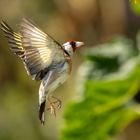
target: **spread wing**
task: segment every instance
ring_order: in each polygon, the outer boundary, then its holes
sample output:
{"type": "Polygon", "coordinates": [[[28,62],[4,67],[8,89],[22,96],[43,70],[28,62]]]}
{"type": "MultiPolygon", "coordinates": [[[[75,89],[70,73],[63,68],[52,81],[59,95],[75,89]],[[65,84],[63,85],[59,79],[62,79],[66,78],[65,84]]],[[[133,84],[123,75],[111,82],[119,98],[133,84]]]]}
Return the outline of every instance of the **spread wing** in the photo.
{"type": "Polygon", "coordinates": [[[42,79],[45,72],[46,72],[49,70],[50,66],[54,64],[55,63],[59,63],[59,62],[64,60],[64,53],[68,53],[62,48],[63,47],[48,35],[43,32],[33,24],[27,20],[25,19],[23,19],[20,26],[20,34],[15,33],[8,25],[4,22],[1,23],[2,27],[2,29],[4,32],[6,37],[7,37],[12,51],[20,57],[23,61],[28,74],[32,76],[33,79],[38,80],[42,79]]]}

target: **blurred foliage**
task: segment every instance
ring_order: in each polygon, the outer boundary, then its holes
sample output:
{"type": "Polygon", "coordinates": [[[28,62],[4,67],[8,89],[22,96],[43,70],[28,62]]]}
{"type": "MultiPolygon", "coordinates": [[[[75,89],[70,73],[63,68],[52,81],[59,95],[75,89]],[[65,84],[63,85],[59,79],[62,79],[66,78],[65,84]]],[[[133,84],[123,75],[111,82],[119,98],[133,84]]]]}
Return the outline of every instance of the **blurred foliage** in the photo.
{"type": "Polygon", "coordinates": [[[63,129],[62,138],[64,140],[110,140],[113,138],[131,122],[135,119],[139,117],[140,113],[139,111],[136,111],[138,104],[133,100],[134,96],[138,93],[140,89],[139,85],[140,79],[140,59],[138,49],[133,46],[133,42],[125,38],[117,38],[106,44],[99,45],[87,51],[86,56],[86,60],[79,70],[78,83],[80,87],[81,100],[79,100],[71,104],[66,111],[65,116],[65,128],[63,129]]]}
{"type": "Polygon", "coordinates": [[[140,14],[140,0],[130,0],[132,8],[133,9],[135,13],[140,14]]]}

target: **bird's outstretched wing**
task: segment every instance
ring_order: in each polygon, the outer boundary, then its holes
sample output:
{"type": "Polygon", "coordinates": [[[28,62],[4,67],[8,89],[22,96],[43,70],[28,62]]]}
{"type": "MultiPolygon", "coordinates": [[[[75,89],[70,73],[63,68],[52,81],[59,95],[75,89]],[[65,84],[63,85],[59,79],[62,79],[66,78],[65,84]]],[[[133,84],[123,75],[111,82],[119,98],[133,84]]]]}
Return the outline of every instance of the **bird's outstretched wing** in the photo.
{"type": "Polygon", "coordinates": [[[27,71],[28,74],[32,76],[33,79],[38,80],[42,79],[45,74],[48,71],[52,64],[57,63],[64,60],[64,52],[67,56],[68,55],[66,51],[62,48],[62,46],[53,39],[47,34],[46,34],[38,28],[33,24],[26,19],[23,19],[20,25],[20,33],[18,34],[13,31],[5,22],[1,22],[1,28],[4,32],[6,37],[7,37],[12,51],[20,57],[25,65],[25,67],[27,71]]]}

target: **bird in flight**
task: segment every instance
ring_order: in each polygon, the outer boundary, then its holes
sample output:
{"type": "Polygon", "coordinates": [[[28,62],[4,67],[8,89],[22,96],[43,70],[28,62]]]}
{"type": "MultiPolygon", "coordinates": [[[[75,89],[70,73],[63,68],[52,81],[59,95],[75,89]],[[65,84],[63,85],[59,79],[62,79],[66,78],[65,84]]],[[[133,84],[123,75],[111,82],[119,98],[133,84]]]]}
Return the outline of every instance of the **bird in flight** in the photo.
{"type": "Polygon", "coordinates": [[[69,76],[71,72],[72,66],[72,62],[71,57],[78,47],[80,47],[84,45],[84,43],[79,41],[71,41],[67,42],[62,45],[60,44],[56,41],[50,36],[42,31],[37,27],[30,21],[24,18],[21,22],[20,26],[20,30],[19,33],[14,32],[12,29],[6,22],[2,21],[1,24],[1,28],[4,33],[5,36],[8,40],[10,48],[14,54],[15,54],[20,57],[27,71],[27,74],[31,76],[33,80],[40,81],[41,81],[40,87],[39,90],[39,118],[43,126],[45,123],[45,117],[46,103],[48,104],[48,108],[54,115],[56,112],[56,102],[57,104],[57,108],[61,108],[61,101],[57,98],[52,95],[53,91],[62,84],[64,83],[69,76]],[[55,101],[51,101],[54,97],[55,101]]]}

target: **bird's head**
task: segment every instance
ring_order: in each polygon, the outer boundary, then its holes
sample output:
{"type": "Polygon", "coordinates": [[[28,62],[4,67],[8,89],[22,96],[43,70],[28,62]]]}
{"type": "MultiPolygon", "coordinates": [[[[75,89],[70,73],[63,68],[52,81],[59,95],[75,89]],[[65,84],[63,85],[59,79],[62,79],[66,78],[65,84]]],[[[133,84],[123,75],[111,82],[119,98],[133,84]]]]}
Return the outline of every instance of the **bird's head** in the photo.
{"type": "Polygon", "coordinates": [[[84,45],[84,43],[83,42],[75,41],[70,41],[68,42],[67,42],[62,45],[65,50],[71,55],[73,55],[73,54],[76,50],[78,48],[84,45]]]}

